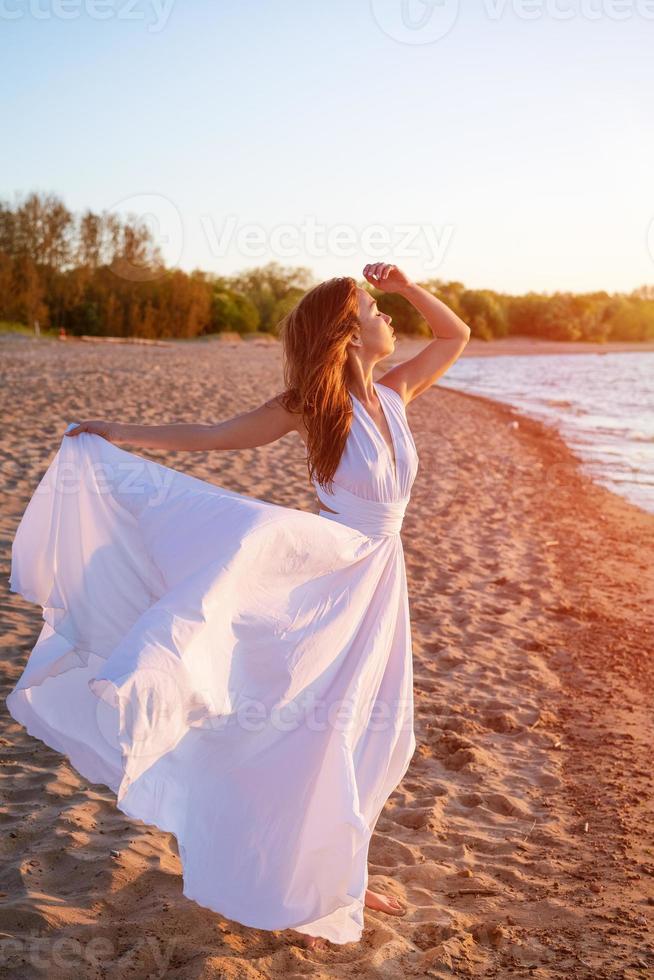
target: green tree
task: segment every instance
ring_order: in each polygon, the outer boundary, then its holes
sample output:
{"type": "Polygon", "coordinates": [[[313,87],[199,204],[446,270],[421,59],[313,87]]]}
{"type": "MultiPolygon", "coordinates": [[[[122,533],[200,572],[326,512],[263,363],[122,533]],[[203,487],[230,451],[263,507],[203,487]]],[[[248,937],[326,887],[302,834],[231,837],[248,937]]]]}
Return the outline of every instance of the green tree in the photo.
{"type": "Polygon", "coordinates": [[[259,313],[255,305],[250,298],[225,286],[222,280],[218,280],[213,287],[211,297],[211,306],[208,324],[205,333],[211,333],[233,331],[243,334],[252,332],[258,329],[260,321],[259,313]]]}
{"type": "Polygon", "coordinates": [[[284,268],[274,261],[263,267],[250,269],[228,279],[227,284],[232,290],[248,297],[256,307],[259,315],[259,329],[266,332],[275,333],[279,322],[278,312],[281,308],[280,301],[285,300],[292,289],[303,295],[314,283],[310,270],[305,268],[284,268]]]}

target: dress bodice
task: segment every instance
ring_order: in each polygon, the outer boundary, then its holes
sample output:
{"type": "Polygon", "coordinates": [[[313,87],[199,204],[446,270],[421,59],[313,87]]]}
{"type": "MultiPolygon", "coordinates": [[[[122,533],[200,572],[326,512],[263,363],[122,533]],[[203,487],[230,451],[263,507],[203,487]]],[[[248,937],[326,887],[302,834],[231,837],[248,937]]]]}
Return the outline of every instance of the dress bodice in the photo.
{"type": "Polygon", "coordinates": [[[358,399],[351,394],[353,410],[352,422],[344,450],[334,475],[333,492],[329,493],[313,479],[314,488],[321,502],[337,513],[321,510],[319,514],[357,528],[368,534],[398,533],[417,471],[419,458],[408,422],[403,399],[395,390],[376,381],[374,385],[392,437],[395,456],[395,466],[390,450],[378,426],[358,399]]]}

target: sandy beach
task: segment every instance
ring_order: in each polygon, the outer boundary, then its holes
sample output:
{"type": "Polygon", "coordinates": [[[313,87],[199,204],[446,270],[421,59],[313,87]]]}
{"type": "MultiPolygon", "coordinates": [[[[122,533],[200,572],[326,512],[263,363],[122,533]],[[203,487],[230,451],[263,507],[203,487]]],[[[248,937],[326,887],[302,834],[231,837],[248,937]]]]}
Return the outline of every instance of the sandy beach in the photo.
{"type": "MultiPolygon", "coordinates": [[[[268,932],[244,927],[184,898],[175,838],[117,811],[108,787],[86,783],[60,755],[29,736],[7,713],[4,700],[18,678],[42,623],[40,609],[7,590],[14,530],[69,421],[106,417],[128,422],[217,421],[254,407],[282,388],[280,349],[275,341],[184,343],[136,346],[22,338],[1,343],[3,437],[1,452],[0,566],[2,581],[2,689],[0,699],[0,817],[2,825],[0,888],[0,977],[166,978],[378,978],[429,977],[640,978],[654,975],[654,778],[652,767],[654,668],[654,516],[591,482],[555,432],[491,400],[436,387],[411,402],[407,411],[421,462],[403,530],[413,629],[417,749],[406,777],[385,806],[370,848],[370,887],[400,896],[409,906],[403,918],[365,910],[366,928],[361,943],[307,951],[287,932],[268,932]]],[[[232,490],[317,513],[299,436],[288,436],[275,444],[241,452],[185,453],[122,447],[232,490]]],[[[471,341],[465,355],[544,352],[543,343],[471,341]]],[[[405,359],[426,341],[400,341],[394,360],[405,359]]]]}

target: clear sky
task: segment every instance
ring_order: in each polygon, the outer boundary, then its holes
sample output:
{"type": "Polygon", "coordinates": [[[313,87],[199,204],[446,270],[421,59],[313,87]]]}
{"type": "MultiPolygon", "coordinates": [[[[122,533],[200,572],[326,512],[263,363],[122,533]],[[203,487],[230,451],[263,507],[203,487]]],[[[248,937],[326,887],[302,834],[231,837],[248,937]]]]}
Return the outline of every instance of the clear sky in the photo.
{"type": "Polygon", "coordinates": [[[106,209],[147,215],[169,264],[228,274],[272,261],[309,267],[317,278],[359,274],[368,261],[393,261],[415,279],[440,278],[507,292],[604,289],[623,292],[654,281],[654,25],[654,0],[429,0],[105,0],[0,0],[3,153],[0,159],[0,194],[6,201],[33,190],[56,192],[73,211],[106,209]]]}

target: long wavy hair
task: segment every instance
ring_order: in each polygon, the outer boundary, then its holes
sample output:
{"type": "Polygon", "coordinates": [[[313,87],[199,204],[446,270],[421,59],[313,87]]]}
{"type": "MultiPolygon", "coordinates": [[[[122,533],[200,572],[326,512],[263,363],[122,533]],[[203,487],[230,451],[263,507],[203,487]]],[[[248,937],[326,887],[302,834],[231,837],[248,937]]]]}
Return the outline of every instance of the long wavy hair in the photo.
{"type": "Polygon", "coordinates": [[[352,405],[346,385],[347,346],[360,322],[356,282],[351,276],[328,279],[309,290],[280,323],[279,335],[283,345],[285,391],[279,399],[288,410],[301,414],[308,433],[307,462],[309,477],[330,491],[334,474],[343,453],[352,422],[352,405]]]}

